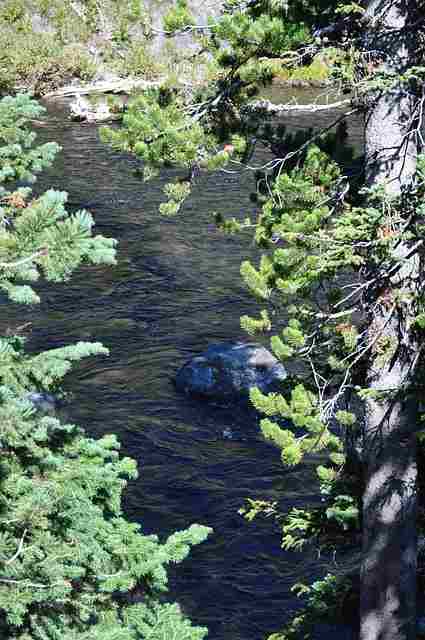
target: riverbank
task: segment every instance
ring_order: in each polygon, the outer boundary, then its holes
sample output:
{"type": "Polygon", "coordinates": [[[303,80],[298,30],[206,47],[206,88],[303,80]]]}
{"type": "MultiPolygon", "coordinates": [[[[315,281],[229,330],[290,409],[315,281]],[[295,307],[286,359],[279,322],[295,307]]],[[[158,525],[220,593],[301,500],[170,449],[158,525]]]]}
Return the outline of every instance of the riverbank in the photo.
{"type": "MultiPolygon", "coordinates": [[[[143,8],[140,2],[119,2],[115,0],[103,0],[100,4],[89,0],[85,3],[54,0],[6,0],[0,9],[0,95],[28,92],[36,96],[51,94],[68,85],[126,79],[154,82],[164,78],[187,78],[192,81],[212,80],[216,71],[212,60],[205,54],[199,53],[195,79],[188,61],[199,48],[190,34],[182,34],[174,38],[166,38],[161,30],[162,21],[171,4],[169,0],[148,0],[143,8]]],[[[322,86],[329,78],[329,61],[317,57],[306,67],[296,72],[282,70],[276,60],[278,82],[295,86],[322,86]]],[[[218,15],[221,2],[191,0],[190,5],[195,18],[202,23],[209,16],[218,15]]]]}
{"type": "MultiPolygon", "coordinates": [[[[183,77],[190,73],[188,61],[200,48],[191,34],[182,34],[169,39],[162,29],[163,20],[174,3],[170,0],[150,0],[121,2],[117,0],[89,0],[85,2],[66,0],[5,0],[0,7],[0,95],[27,91],[36,96],[43,96],[74,82],[106,81],[112,77],[120,79],[130,78],[151,81],[164,77],[183,77]]],[[[189,0],[189,6],[195,20],[202,24],[219,13],[222,2],[209,0],[189,0]]],[[[200,54],[197,75],[208,79],[211,63],[205,55],[200,54]]]]}

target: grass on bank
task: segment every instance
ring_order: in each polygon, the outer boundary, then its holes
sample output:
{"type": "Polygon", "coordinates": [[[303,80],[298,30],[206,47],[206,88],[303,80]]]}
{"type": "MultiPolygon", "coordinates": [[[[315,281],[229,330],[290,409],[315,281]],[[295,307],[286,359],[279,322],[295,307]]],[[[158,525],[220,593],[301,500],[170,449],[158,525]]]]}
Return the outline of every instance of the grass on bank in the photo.
{"type": "Polygon", "coordinates": [[[0,94],[12,93],[18,88],[29,90],[38,96],[66,84],[73,78],[91,80],[99,70],[111,71],[124,76],[133,75],[152,77],[159,74],[162,69],[147,51],[146,43],[134,35],[136,29],[142,31],[145,18],[141,13],[139,0],[104,0],[101,4],[96,0],[86,0],[81,6],[71,0],[8,0],[0,3],[0,94]]]}
{"type": "MultiPolygon", "coordinates": [[[[193,65],[185,62],[184,52],[179,50],[173,40],[167,41],[160,57],[151,53],[150,42],[143,34],[147,18],[141,12],[139,0],[103,0],[102,4],[95,0],[84,0],[84,14],[79,15],[72,0],[8,0],[0,3],[0,95],[27,89],[39,96],[67,84],[75,78],[88,82],[104,70],[122,77],[141,77],[148,80],[171,76],[186,77],[189,68],[193,74],[193,65]]],[[[283,70],[276,60],[277,81],[295,83],[320,84],[328,81],[330,62],[322,58],[315,58],[309,66],[295,71],[283,70]]],[[[214,65],[205,58],[200,65],[197,75],[207,80],[214,77],[214,65]]]]}
{"type": "Polygon", "coordinates": [[[304,82],[310,84],[320,84],[325,83],[330,79],[331,61],[321,56],[317,56],[310,64],[302,68],[298,68],[293,71],[281,70],[278,74],[277,79],[281,81],[294,82],[304,82]]]}

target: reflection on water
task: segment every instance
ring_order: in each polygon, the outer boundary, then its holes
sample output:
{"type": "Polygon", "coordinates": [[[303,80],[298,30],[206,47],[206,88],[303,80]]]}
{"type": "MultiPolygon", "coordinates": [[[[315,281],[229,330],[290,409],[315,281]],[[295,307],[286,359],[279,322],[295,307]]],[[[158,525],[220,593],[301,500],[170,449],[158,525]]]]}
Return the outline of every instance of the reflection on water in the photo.
{"type": "MultiPolygon", "coordinates": [[[[209,626],[212,640],[258,640],[284,623],[295,602],[289,588],[294,582],[322,573],[321,560],[306,554],[284,553],[279,547],[279,535],[270,522],[247,525],[237,513],[245,497],[277,500],[286,505],[298,505],[315,498],[305,479],[310,467],[288,475],[281,466],[278,451],[263,442],[253,417],[204,404],[177,395],[172,383],[176,370],[188,357],[215,341],[245,339],[239,325],[239,315],[255,311],[255,305],[240,281],[239,266],[243,258],[256,256],[250,239],[226,237],[215,231],[211,215],[216,210],[240,217],[255,213],[248,196],[252,183],[250,174],[200,177],[190,201],[176,220],[161,219],[157,212],[162,197],[161,188],[167,177],[147,185],[134,175],[136,160],[112,152],[99,142],[96,128],[66,122],[63,105],[49,106],[48,126],[40,129],[40,139],[58,141],[64,149],[48,176],[43,177],[36,189],[52,187],[69,191],[72,209],[88,206],[95,216],[97,232],[119,239],[118,265],[114,268],[84,268],[66,285],[41,286],[42,305],[28,309],[3,308],[2,326],[34,322],[29,347],[33,350],[59,346],[78,340],[100,340],[110,348],[110,358],[102,357],[81,363],[67,381],[67,390],[73,394],[71,417],[95,436],[115,431],[121,440],[123,451],[138,461],[141,478],[131,484],[125,500],[128,516],[142,522],[145,531],[164,535],[197,521],[213,526],[215,532],[172,577],[171,591],[196,623],[209,626]]],[[[287,123],[291,128],[307,125],[299,115],[289,114],[287,123]]],[[[314,125],[326,124],[328,116],[314,115],[314,125]]]]}

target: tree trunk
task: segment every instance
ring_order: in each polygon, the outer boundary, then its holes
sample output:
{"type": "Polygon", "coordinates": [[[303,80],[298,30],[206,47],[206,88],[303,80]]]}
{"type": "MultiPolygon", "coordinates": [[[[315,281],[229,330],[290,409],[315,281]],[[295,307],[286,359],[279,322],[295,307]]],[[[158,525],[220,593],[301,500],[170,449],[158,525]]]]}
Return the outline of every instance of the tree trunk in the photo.
{"type": "MultiPolygon", "coordinates": [[[[368,383],[371,389],[384,392],[385,399],[369,399],[366,403],[364,442],[365,466],[365,490],[363,498],[363,558],[361,572],[360,640],[414,640],[416,636],[416,566],[417,548],[416,525],[416,427],[417,417],[416,402],[406,393],[413,377],[416,349],[410,326],[412,320],[406,307],[392,302],[392,292],[396,289],[408,289],[417,278],[417,257],[408,257],[408,247],[402,241],[395,251],[395,258],[406,257],[401,269],[378,300],[373,317],[369,318],[369,333],[372,338],[379,330],[388,344],[392,344],[390,355],[383,356],[378,339],[371,357],[368,383]],[[395,309],[390,319],[390,308],[395,309]]],[[[388,194],[397,195],[403,185],[410,181],[416,168],[417,148],[414,135],[406,136],[412,125],[412,99],[401,86],[395,86],[391,91],[378,95],[367,113],[366,130],[366,174],[368,185],[384,184],[388,194]]],[[[367,2],[368,29],[367,48],[375,53],[375,61],[381,68],[399,75],[412,61],[412,44],[406,40],[413,35],[403,28],[408,24],[410,10],[406,3],[377,0],[367,2]]]]}

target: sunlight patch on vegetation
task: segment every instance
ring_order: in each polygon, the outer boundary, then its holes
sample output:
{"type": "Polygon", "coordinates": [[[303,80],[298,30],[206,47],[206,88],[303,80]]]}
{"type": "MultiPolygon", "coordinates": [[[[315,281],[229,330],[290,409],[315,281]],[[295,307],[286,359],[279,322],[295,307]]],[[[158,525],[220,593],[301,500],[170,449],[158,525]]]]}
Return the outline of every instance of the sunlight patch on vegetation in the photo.
{"type": "Polygon", "coordinates": [[[310,64],[302,67],[298,67],[294,70],[290,70],[283,68],[278,69],[276,73],[276,81],[295,83],[299,82],[311,84],[320,84],[328,82],[330,80],[332,61],[327,56],[326,58],[321,55],[317,55],[310,64]]]}

